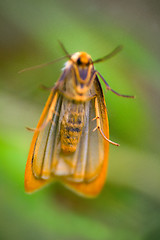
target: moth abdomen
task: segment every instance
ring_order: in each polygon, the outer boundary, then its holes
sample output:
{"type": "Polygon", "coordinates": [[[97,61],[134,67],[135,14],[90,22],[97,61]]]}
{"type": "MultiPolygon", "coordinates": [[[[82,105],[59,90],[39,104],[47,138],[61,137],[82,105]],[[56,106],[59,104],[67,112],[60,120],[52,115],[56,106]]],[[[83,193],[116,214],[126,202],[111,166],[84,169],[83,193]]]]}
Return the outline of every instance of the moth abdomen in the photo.
{"type": "Polygon", "coordinates": [[[72,108],[71,107],[70,111],[66,111],[63,117],[61,124],[60,133],[61,131],[61,149],[62,151],[67,153],[71,153],[76,151],[77,145],[79,142],[80,137],[82,133],[82,129],[84,125],[84,113],[83,108],[80,108],[79,110],[78,106],[76,109],[72,108]]]}

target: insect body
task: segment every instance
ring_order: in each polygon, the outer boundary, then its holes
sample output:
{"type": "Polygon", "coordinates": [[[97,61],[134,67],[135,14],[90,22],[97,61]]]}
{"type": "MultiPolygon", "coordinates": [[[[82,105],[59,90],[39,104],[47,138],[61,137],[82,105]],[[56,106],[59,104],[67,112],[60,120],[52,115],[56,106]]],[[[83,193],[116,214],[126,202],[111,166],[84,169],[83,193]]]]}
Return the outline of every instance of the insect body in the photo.
{"type": "Polygon", "coordinates": [[[81,135],[84,124],[84,116],[85,112],[84,105],[83,103],[75,103],[69,102],[63,117],[62,120],[60,129],[61,141],[61,147],[62,151],[66,152],[75,152],[81,135]]]}
{"type": "MultiPolygon", "coordinates": [[[[107,89],[118,95],[123,96],[111,89],[100,74],[94,68],[93,63],[101,61],[99,59],[94,62],[86,52],[77,52],[71,56],[66,52],[69,59],[65,65],[64,69],[60,78],[52,89],[49,97],[38,124],[35,130],[26,166],[25,177],[25,188],[26,192],[32,192],[40,188],[44,185],[54,180],[58,180],[77,193],[86,197],[94,197],[100,192],[105,182],[108,160],[109,143],[117,145],[109,139],[109,131],[106,107],[102,90],[98,76],[105,82],[107,89]]],[[[121,49],[115,49],[112,53],[104,57],[102,60],[107,59],[121,49]]]]}

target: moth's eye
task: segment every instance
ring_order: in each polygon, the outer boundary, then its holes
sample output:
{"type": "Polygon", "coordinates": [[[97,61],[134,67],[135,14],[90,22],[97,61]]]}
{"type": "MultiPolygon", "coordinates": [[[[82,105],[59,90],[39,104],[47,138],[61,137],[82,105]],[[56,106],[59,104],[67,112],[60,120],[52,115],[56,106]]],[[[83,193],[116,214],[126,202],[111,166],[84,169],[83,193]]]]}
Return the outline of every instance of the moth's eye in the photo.
{"type": "Polygon", "coordinates": [[[81,59],[79,57],[77,60],[77,65],[82,65],[81,59]]]}

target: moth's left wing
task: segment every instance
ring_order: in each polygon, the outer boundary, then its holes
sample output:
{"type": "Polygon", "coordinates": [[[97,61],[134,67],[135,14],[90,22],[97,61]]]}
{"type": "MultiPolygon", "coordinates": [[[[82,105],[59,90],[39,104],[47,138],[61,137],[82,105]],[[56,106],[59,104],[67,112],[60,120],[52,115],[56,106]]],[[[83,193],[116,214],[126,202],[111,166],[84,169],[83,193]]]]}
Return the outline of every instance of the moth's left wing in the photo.
{"type": "Polygon", "coordinates": [[[29,193],[39,189],[40,188],[50,182],[53,181],[53,176],[50,176],[50,163],[52,156],[52,149],[54,145],[53,141],[56,135],[56,128],[58,119],[58,115],[61,108],[62,96],[52,90],[43,111],[33,137],[26,165],[25,174],[25,191],[29,193]],[[47,117],[51,117],[51,119],[47,122],[47,117]],[[51,134],[51,139],[50,137],[51,134]]]}

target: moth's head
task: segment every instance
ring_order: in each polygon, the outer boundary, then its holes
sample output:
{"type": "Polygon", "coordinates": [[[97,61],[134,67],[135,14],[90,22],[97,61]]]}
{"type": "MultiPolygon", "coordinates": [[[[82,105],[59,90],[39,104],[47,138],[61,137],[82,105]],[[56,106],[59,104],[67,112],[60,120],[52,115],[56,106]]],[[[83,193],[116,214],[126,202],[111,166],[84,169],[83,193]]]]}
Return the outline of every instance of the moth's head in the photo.
{"type": "Polygon", "coordinates": [[[78,52],[74,53],[71,57],[71,61],[73,61],[78,67],[83,68],[88,68],[89,65],[92,65],[92,60],[90,55],[85,52],[78,52]]]}
{"type": "Polygon", "coordinates": [[[82,89],[83,87],[83,85],[87,84],[90,78],[91,78],[91,74],[93,67],[93,63],[90,55],[85,52],[76,52],[71,56],[70,60],[69,60],[72,67],[74,69],[76,81],[78,84],[78,82],[82,84],[82,89]]]}

